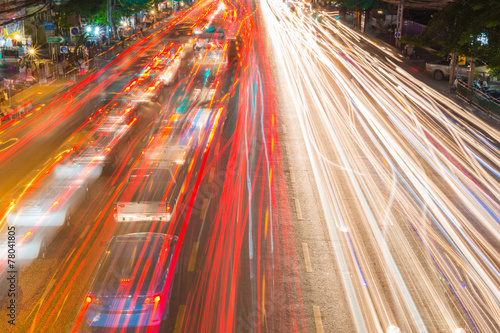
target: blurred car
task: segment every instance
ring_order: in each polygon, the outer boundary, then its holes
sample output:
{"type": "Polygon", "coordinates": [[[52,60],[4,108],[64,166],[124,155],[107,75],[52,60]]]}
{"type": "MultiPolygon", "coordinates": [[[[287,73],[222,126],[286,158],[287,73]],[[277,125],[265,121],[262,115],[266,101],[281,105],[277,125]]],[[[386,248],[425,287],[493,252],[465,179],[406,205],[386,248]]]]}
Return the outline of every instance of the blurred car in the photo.
{"type": "Polygon", "coordinates": [[[158,233],[137,233],[113,237],[109,242],[99,263],[88,294],[85,301],[89,304],[86,310],[86,324],[92,328],[110,329],[123,328],[132,328],[138,331],[144,328],[158,328],[167,315],[168,309],[168,300],[171,293],[171,284],[175,267],[173,257],[177,244],[178,238],[158,233]]]}
{"type": "Polygon", "coordinates": [[[16,232],[22,236],[18,238],[18,253],[17,258],[21,260],[25,259],[46,258],[48,247],[55,237],[62,226],[70,225],[72,215],[86,198],[90,184],[98,177],[90,168],[74,165],[60,165],[47,177],[35,182],[27,187],[20,188],[12,201],[13,208],[7,215],[7,225],[16,227],[16,232]]]}

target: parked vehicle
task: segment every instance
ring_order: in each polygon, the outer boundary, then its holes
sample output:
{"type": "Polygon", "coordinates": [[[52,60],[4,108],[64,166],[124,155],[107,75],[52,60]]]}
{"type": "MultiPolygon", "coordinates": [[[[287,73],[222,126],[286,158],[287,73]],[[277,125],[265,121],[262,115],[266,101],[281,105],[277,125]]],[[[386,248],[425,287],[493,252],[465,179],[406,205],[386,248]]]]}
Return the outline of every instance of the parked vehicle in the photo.
{"type": "MultiPolygon", "coordinates": [[[[440,81],[444,79],[449,77],[450,73],[450,61],[444,60],[438,60],[434,61],[428,62],[426,64],[425,71],[431,74],[436,80],[440,81]]],[[[474,72],[477,74],[484,73],[488,72],[487,64],[477,59],[476,62],[474,72]]],[[[457,66],[457,74],[467,79],[470,67],[470,61],[465,65],[457,66]]]]}

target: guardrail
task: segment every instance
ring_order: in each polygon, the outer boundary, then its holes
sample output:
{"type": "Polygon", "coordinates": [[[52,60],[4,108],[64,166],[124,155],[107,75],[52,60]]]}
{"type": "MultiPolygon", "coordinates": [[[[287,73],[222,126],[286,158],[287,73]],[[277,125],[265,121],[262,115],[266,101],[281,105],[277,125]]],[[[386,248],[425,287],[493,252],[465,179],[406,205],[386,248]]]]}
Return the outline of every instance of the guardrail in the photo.
{"type": "Polygon", "coordinates": [[[459,80],[457,87],[457,93],[459,97],[460,97],[469,103],[474,105],[489,115],[492,114],[500,117],[500,100],[489,95],[483,92],[476,88],[469,88],[466,82],[459,80]]]}

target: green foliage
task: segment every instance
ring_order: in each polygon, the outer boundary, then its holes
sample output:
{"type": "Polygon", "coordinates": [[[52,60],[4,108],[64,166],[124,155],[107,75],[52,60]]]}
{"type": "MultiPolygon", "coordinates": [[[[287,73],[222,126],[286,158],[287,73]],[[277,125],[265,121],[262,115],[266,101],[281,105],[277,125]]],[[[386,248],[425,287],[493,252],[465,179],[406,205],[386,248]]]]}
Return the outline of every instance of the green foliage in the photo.
{"type": "Polygon", "coordinates": [[[69,25],[68,20],[71,15],[67,12],[59,11],[53,18],[53,20],[55,25],[59,31],[65,30],[70,28],[70,23],[69,25]]]}
{"type": "Polygon", "coordinates": [[[457,53],[470,57],[482,59],[488,63],[491,68],[500,68],[500,0],[486,0],[482,1],[472,0],[455,0],[436,13],[423,34],[414,40],[414,44],[421,44],[433,47],[439,46],[442,50],[441,53],[457,53]],[[488,39],[488,45],[482,44],[477,38],[483,33],[488,39]]]}
{"type": "Polygon", "coordinates": [[[60,14],[70,16],[76,14],[80,15],[84,21],[88,22],[97,23],[102,23],[95,21],[102,16],[106,17],[106,0],[63,0],[60,5],[59,12],[60,14]]]}
{"type": "Polygon", "coordinates": [[[370,8],[374,8],[378,6],[379,2],[378,0],[341,0],[337,1],[337,3],[344,7],[345,7],[356,10],[364,10],[370,8]]]}
{"type": "Polygon", "coordinates": [[[139,12],[144,11],[148,11],[154,6],[161,2],[161,0],[118,0],[121,6],[121,7],[118,11],[119,15],[125,17],[129,17],[139,12]]]}

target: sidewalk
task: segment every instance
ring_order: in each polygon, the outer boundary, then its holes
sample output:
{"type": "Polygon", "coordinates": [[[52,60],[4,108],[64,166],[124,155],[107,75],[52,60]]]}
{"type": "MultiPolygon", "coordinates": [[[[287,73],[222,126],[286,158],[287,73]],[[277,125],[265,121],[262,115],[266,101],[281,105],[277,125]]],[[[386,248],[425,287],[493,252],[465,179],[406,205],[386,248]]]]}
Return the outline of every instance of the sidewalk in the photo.
{"type": "Polygon", "coordinates": [[[500,127],[500,116],[490,113],[489,113],[467,100],[459,94],[450,92],[449,85],[449,79],[447,78],[441,81],[438,81],[431,76],[431,74],[425,72],[425,63],[434,60],[443,59],[436,55],[432,54],[426,50],[421,48],[417,48],[417,54],[420,59],[409,59],[403,56],[403,52],[390,42],[388,35],[383,33],[372,33],[370,34],[361,34],[366,38],[371,41],[383,46],[388,49],[407,66],[408,71],[419,80],[425,83],[438,92],[454,101],[465,110],[487,119],[495,121],[496,125],[500,127]]]}
{"type": "MultiPolygon", "coordinates": [[[[57,78],[50,78],[44,83],[37,82],[30,86],[24,87],[11,96],[10,100],[4,102],[0,104],[0,124],[4,122],[21,116],[35,105],[42,103],[65,90],[70,88],[82,81],[103,67],[110,60],[144,38],[154,33],[174,16],[172,16],[167,19],[160,21],[148,28],[143,30],[142,36],[137,33],[102,50],[94,57],[85,62],[88,69],[82,76],[76,68],[69,68],[65,70],[63,74],[54,73],[57,78]]],[[[9,78],[15,78],[20,75],[17,73],[9,78]]]]}

